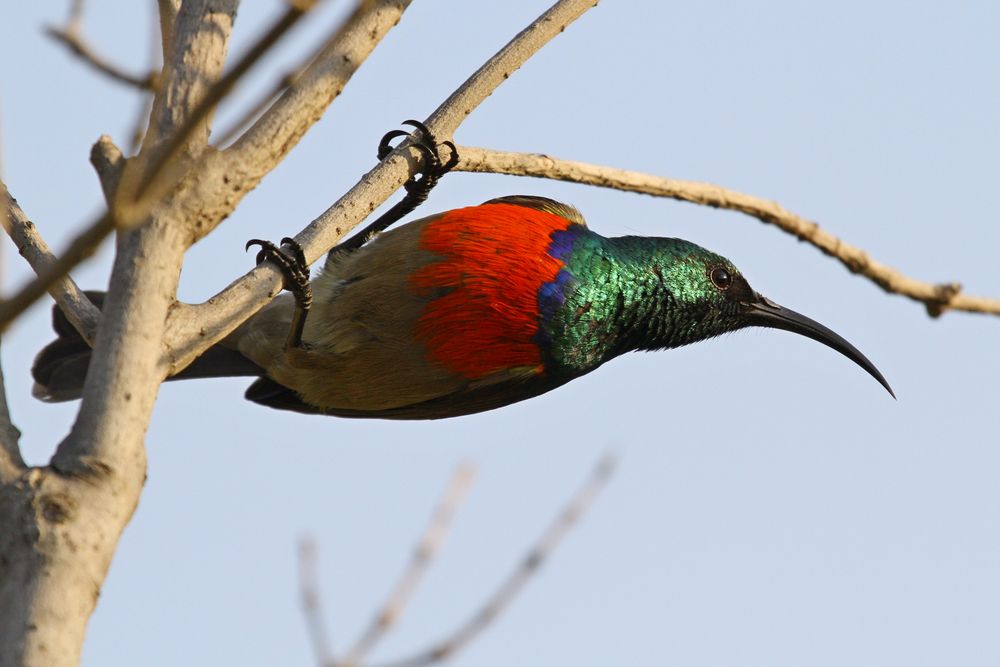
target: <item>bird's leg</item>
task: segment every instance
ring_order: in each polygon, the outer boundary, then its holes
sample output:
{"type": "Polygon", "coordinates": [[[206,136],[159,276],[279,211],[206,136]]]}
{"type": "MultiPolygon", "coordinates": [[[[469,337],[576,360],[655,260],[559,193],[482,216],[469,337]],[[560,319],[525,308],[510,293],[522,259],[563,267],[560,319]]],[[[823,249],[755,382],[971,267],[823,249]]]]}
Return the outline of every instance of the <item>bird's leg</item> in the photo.
{"type": "Polygon", "coordinates": [[[379,144],[377,155],[381,162],[395,149],[390,142],[397,137],[409,137],[412,146],[420,151],[423,157],[423,162],[418,173],[420,177],[416,174],[403,185],[407,196],[361,231],[332,249],[329,256],[354,250],[411,212],[427,199],[428,195],[440,178],[451,170],[458,162],[458,155],[455,145],[450,141],[438,142],[431,131],[421,122],[414,120],[406,120],[401,124],[413,126],[419,133],[419,138],[413,133],[402,130],[393,130],[384,135],[379,144]],[[448,162],[442,162],[438,151],[439,145],[446,145],[451,152],[448,162]]]}
{"type": "Polygon", "coordinates": [[[256,259],[258,264],[269,261],[276,265],[282,272],[284,279],[284,287],[294,295],[295,307],[288,336],[285,343],[284,350],[304,347],[302,336],[307,315],[311,307],[313,298],[310,283],[310,274],[301,245],[292,238],[286,237],[281,240],[280,248],[269,241],[258,239],[251,239],[246,244],[247,251],[253,244],[261,247],[256,259]]]}

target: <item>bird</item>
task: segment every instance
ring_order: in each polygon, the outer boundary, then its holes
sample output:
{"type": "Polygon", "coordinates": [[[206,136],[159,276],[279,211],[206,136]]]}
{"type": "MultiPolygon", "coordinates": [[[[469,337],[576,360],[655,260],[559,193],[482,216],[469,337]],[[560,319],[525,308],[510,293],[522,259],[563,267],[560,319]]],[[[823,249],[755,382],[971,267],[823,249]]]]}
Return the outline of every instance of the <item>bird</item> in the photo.
{"type": "MultiPolygon", "coordinates": [[[[785,330],[821,342],[855,362],[894,396],[884,376],[857,348],[828,328],[757,293],[730,260],[684,239],[637,236],[605,237],[590,228],[577,208],[545,197],[515,194],[425,217],[382,232],[346,252],[331,252],[319,274],[311,282],[296,244],[262,250],[262,261],[279,259],[298,268],[302,289],[312,292],[311,308],[294,289],[277,297],[176,377],[256,376],[245,397],[263,406],[309,414],[386,419],[441,419],[492,410],[544,394],[589,373],[624,353],[677,348],[751,326],[785,330]]],[[[56,309],[55,328],[61,337],[42,351],[34,362],[35,396],[50,402],[79,398],[90,350],[56,309]]]]}

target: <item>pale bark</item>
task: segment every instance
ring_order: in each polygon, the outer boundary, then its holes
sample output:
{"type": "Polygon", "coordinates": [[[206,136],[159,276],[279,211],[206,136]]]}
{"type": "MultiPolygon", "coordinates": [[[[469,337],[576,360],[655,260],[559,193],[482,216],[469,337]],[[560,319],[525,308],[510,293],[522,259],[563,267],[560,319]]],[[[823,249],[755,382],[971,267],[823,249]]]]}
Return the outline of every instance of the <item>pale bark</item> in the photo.
{"type": "MultiPolygon", "coordinates": [[[[181,203],[192,190],[182,184],[170,201],[157,208],[155,215],[120,240],[80,412],[70,434],[58,447],[49,466],[27,469],[0,489],[0,620],[0,665],[42,665],[55,667],[78,664],[86,628],[121,534],[135,510],[146,475],[144,437],[163,372],[162,355],[163,324],[174,296],[188,236],[181,203]]],[[[196,71],[201,82],[212,82],[220,75],[236,3],[191,2],[183,5],[189,26],[211,25],[213,37],[202,50],[200,63],[172,62],[196,71]]],[[[169,113],[161,100],[155,127],[157,136],[165,136],[197,103],[200,85],[184,85],[185,77],[175,77],[169,113]]],[[[193,137],[187,148],[193,155],[202,150],[208,134],[193,137]]],[[[179,59],[190,51],[176,50],[179,59]]]]}
{"type": "MultiPolygon", "coordinates": [[[[171,312],[168,337],[173,373],[181,370],[206,349],[219,341],[271,299],[282,287],[280,272],[272,265],[266,264],[252,270],[205,303],[193,306],[181,305],[171,312]]],[[[449,139],[471,112],[540,48],[564,31],[568,25],[597,3],[592,0],[561,0],[522,31],[481,67],[432,113],[426,124],[440,140],[449,139]]],[[[301,245],[310,264],[332,247],[345,235],[388,198],[417,169],[419,154],[414,148],[396,151],[363,176],[358,183],[295,237],[301,245]]]]}
{"type": "MultiPolygon", "coordinates": [[[[406,8],[409,0],[376,0],[364,3],[278,101],[230,148],[221,152],[208,145],[212,110],[201,119],[199,106],[220,78],[237,5],[236,0],[159,1],[165,64],[152,107],[150,127],[138,156],[126,160],[107,137],[97,142],[91,155],[111,210],[80,237],[88,244],[74,251],[83,258],[114,225],[120,231],[109,291],[101,313],[86,301],[64,271],[37,282],[36,291],[51,290],[83,336],[95,344],[78,418],[48,466],[27,468],[20,459],[14,426],[0,430],[0,667],[27,665],[77,665],[86,629],[120,536],[136,508],[146,474],[144,437],[160,382],[250,315],[280,289],[280,276],[271,266],[252,272],[249,297],[184,309],[174,301],[184,251],[223,221],[247,193],[280,162],[329,105],[406,8]],[[152,167],[178,134],[184,139],[164,178],[152,167]]],[[[517,67],[591,5],[594,0],[562,0],[503,50],[432,116],[432,128],[443,137],[450,136],[461,120],[517,67]]],[[[415,169],[417,156],[404,149],[383,163],[302,234],[312,260],[393,193],[415,169]]],[[[11,199],[5,226],[36,273],[44,273],[54,259],[26,216],[11,199]]]]}
{"type": "Polygon", "coordinates": [[[870,280],[888,293],[901,295],[923,304],[930,316],[937,317],[948,310],[1000,315],[1000,300],[964,294],[959,283],[931,283],[915,279],[873,258],[863,249],[848,243],[811,221],[789,211],[776,202],[738,192],[709,183],[673,179],[634,171],[555,158],[545,154],[508,152],[461,145],[459,149],[460,160],[454,169],[461,171],[527,176],[559,180],[668,198],[721,209],[736,211],[773,225],[841,262],[848,270],[870,280]]]}
{"type": "MultiPolygon", "coordinates": [[[[7,191],[6,186],[0,182],[0,199],[3,203],[3,222],[5,230],[14,242],[19,252],[36,271],[43,270],[56,262],[56,258],[25,213],[7,191]]],[[[63,310],[87,342],[93,343],[99,318],[99,312],[89,301],[73,280],[67,276],[55,282],[49,290],[50,294],[63,310]]]]}

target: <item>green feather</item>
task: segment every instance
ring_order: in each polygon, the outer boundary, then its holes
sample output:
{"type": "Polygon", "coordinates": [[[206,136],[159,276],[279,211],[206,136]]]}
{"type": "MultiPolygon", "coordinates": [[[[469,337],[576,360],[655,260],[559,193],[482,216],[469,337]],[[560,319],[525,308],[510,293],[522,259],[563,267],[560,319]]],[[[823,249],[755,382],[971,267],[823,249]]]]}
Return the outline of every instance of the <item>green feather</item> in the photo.
{"type": "Polygon", "coordinates": [[[608,239],[591,232],[584,232],[575,241],[572,252],[566,259],[566,271],[573,277],[562,305],[544,326],[548,333],[550,368],[557,373],[580,375],[624,352],[676,347],[742,327],[734,303],[711,281],[711,271],[719,266],[744,285],[737,269],[726,259],[687,241],[667,238],[623,237],[608,239]]]}

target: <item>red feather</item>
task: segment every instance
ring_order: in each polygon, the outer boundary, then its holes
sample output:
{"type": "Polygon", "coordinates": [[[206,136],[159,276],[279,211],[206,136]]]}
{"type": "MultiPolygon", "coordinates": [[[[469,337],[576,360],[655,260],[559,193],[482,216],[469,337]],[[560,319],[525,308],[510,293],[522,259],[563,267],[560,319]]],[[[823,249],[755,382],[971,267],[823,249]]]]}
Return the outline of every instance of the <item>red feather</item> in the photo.
{"type": "Polygon", "coordinates": [[[566,229],[572,222],[555,214],[519,205],[495,203],[449,211],[426,225],[421,237],[421,248],[442,258],[418,271],[410,278],[413,289],[423,295],[449,290],[428,304],[415,329],[415,338],[426,346],[430,357],[452,372],[471,379],[477,379],[505,369],[530,367],[540,374],[543,370],[542,354],[535,340],[539,325],[538,289],[544,284],[553,281],[564,263],[548,254],[552,232],[566,229]]]}

